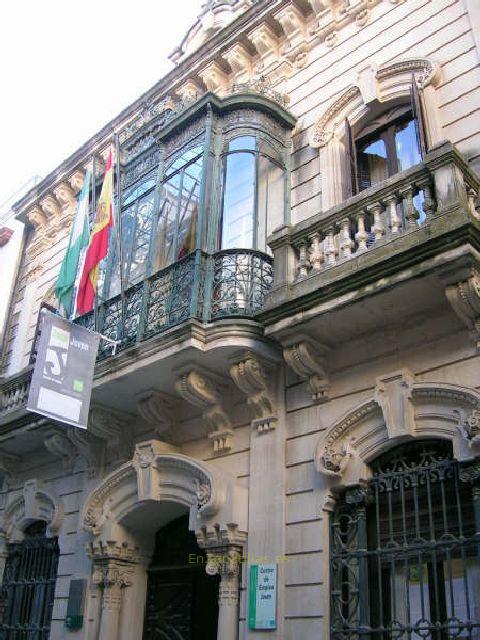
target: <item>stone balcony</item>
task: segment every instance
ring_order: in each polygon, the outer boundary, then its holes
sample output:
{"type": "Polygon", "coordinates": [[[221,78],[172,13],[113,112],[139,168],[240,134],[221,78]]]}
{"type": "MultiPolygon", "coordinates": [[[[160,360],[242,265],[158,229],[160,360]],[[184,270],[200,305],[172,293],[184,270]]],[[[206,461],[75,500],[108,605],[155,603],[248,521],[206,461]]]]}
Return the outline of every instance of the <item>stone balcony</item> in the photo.
{"type": "Polygon", "coordinates": [[[328,386],[327,359],[334,360],[336,369],[354,366],[358,354],[371,349],[370,358],[375,350],[406,349],[418,342],[418,333],[423,331],[423,342],[439,339],[467,328],[474,347],[480,347],[480,239],[479,180],[453,145],[445,142],[430,150],[423,162],[391,177],[332,208],[299,223],[279,228],[268,240],[274,254],[274,284],[258,317],[263,322],[265,334],[282,344],[286,361],[299,376],[310,380],[310,387],[316,400],[322,399],[328,386]]]}

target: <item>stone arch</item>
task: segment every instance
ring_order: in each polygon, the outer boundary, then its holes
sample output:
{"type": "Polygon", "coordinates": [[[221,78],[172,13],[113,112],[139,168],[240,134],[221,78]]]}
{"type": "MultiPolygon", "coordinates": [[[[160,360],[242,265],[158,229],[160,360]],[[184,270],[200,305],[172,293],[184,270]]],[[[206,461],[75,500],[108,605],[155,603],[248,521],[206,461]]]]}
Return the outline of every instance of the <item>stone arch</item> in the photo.
{"type": "Polygon", "coordinates": [[[35,521],[41,520],[47,523],[47,536],[53,536],[57,534],[63,518],[63,510],[59,498],[42,484],[33,478],[25,482],[22,493],[11,501],[5,510],[3,521],[3,527],[7,542],[19,542],[23,539],[25,529],[35,521]]]}
{"type": "Polygon", "coordinates": [[[416,438],[448,439],[452,442],[454,456],[459,460],[469,460],[480,452],[480,393],[476,390],[452,384],[416,381],[414,375],[409,370],[402,370],[377,379],[373,397],[363,402],[331,425],[317,445],[315,453],[315,465],[319,472],[344,485],[355,484],[369,476],[368,462],[397,444],[416,438]]]}
{"type": "Polygon", "coordinates": [[[427,58],[409,58],[379,65],[371,63],[357,71],[357,82],[351,84],[333,100],[316,121],[310,139],[310,146],[319,149],[322,183],[323,210],[326,210],[342,201],[348,196],[344,157],[344,124],[346,117],[354,127],[365,120],[372,112],[382,110],[390,104],[394,105],[409,98],[413,74],[418,87],[422,89],[425,108],[427,135],[430,148],[442,140],[442,133],[438,118],[438,110],[435,91],[440,79],[439,66],[427,58]]]}
{"type": "Polygon", "coordinates": [[[239,582],[239,565],[242,547],[246,540],[248,507],[247,490],[239,485],[235,479],[211,464],[194,459],[180,453],[172,446],[157,440],[137,444],[133,458],[108,475],[88,496],[82,514],[83,527],[93,535],[88,551],[93,563],[92,583],[101,586],[101,597],[90,600],[89,607],[101,607],[88,623],[87,635],[102,640],[140,640],[143,626],[138,623],[138,611],[144,611],[147,582],[146,568],[150,560],[156,531],[182,513],[189,512],[189,529],[195,533],[200,547],[207,550],[207,571],[221,575],[219,591],[219,637],[233,637],[238,624],[239,582]],[[122,597],[122,591],[131,586],[128,597],[122,597]],[[136,620],[135,628],[131,627],[131,620],[136,620]]]}

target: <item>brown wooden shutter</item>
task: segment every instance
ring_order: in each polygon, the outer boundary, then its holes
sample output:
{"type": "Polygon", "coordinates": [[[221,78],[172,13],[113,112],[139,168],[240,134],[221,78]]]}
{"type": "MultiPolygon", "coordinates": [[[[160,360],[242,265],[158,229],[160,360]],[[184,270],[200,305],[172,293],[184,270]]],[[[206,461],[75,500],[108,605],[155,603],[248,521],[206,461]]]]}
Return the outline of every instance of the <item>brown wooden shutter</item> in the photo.
{"type": "Polygon", "coordinates": [[[412,112],[415,119],[415,123],[420,150],[421,155],[423,160],[428,150],[425,122],[422,101],[422,94],[417,85],[414,74],[412,74],[412,79],[410,91],[411,97],[412,112]]]}
{"type": "Polygon", "coordinates": [[[358,183],[357,168],[355,147],[350,124],[348,118],[345,118],[345,141],[346,163],[346,172],[350,185],[350,196],[356,195],[358,192],[358,183]]]}

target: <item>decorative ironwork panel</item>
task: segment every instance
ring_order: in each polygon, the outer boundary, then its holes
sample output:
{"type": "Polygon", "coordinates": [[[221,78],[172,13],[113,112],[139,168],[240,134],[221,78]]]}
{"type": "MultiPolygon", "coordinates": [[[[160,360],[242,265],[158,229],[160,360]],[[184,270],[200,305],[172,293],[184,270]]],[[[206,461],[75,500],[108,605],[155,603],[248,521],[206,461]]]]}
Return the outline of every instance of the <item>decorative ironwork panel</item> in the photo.
{"type": "Polygon", "coordinates": [[[125,295],[125,323],[123,329],[121,347],[124,348],[137,341],[139,328],[141,323],[144,283],[140,283],[128,289],[125,295]]]}
{"type": "MultiPolygon", "coordinates": [[[[98,329],[101,334],[111,340],[121,341],[122,335],[122,304],[120,294],[110,300],[102,304],[99,311],[99,324],[98,329]]],[[[98,354],[98,359],[111,355],[112,351],[112,344],[101,341],[98,354]]]]}
{"type": "Polygon", "coordinates": [[[252,315],[261,310],[265,297],[273,284],[273,261],[268,255],[252,250],[232,250],[220,251],[214,255],[214,267],[211,314],[213,319],[224,316],[252,315]]]}
{"type": "Polygon", "coordinates": [[[346,491],[335,509],[331,522],[331,633],[333,638],[344,640],[364,637],[381,640],[417,639],[422,640],[445,640],[453,638],[479,639],[480,631],[480,522],[476,522],[472,496],[472,487],[460,481],[458,462],[452,459],[450,443],[426,441],[400,447],[380,458],[373,466],[373,476],[367,486],[346,491]]]}
{"type": "MultiPolygon", "coordinates": [[[[32,533],[23,542],[9,545],[2,588],[2,597],[3,621],[0,625],[0,638],[7,640],[47,640],[49,637],[59,553],[57,538],[46,538],[44,534],[32,529],[32,533]]],[[[44,522],[40,526],[44,529],[44,522]]]]}
{"type": "Polygon", "coordinates": [[[145,337],[149,337],[169,327],[180,323],[191,317],[192,297],[194,293],[195,273],[195,252],[180,261],[159,272],[149,279],[149,295],[145,337]]]}

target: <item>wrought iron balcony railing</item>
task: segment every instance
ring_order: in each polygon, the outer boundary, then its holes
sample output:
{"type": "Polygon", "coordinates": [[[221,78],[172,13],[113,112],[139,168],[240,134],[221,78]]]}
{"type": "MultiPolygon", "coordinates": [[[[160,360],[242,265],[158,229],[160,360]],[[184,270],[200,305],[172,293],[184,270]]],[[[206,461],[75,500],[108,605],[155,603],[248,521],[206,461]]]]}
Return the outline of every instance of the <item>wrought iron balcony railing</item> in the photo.
{"type": "Polygon", "coordinates": [[[268,239],[274,254],[275,282],[265,301],[262,319],[266,319],[276,309],[277,316],[282,306],[296,304],[302,296],[319,297],[324,287],[329,287],[330,298],[336,282],[347,278],[354,286],[355,274],[376,264],[378,268],[372,277],[378,278],[378,269],[385,271],[400,254],[410,251],[419,256],[430,240],[438,238],[473,220],[480,221],[479,195],[480,182],[463,158],[450,143],[444,143],[428,153],[423,162],[367,189],[327,211],[315,215],[293,226],[283,226],[268,239]]]}
{"type": "MultiPolygon", "coordinates": [[[[264,299],[273,282],[273,262],[271,257],[258,251],[243,249],[222,251],[212,255],[197,251],[126,290],[123,303],[123,319],[121,297],[117,296],[100,304],[97,309],[97,319],[96,330],[106,337],[118,342],[117,351],[133,344],[154,336],[191,318],[206,322],[227,317],[252,316],[262,309],[264,299]]],[[[93,312],[75,319],[78,323],[90,329],[94,329],[94,316],[93,312]]],[[[102,342],[99,353],[99,359],[111,355],[112,347],[102,342]]]]}

